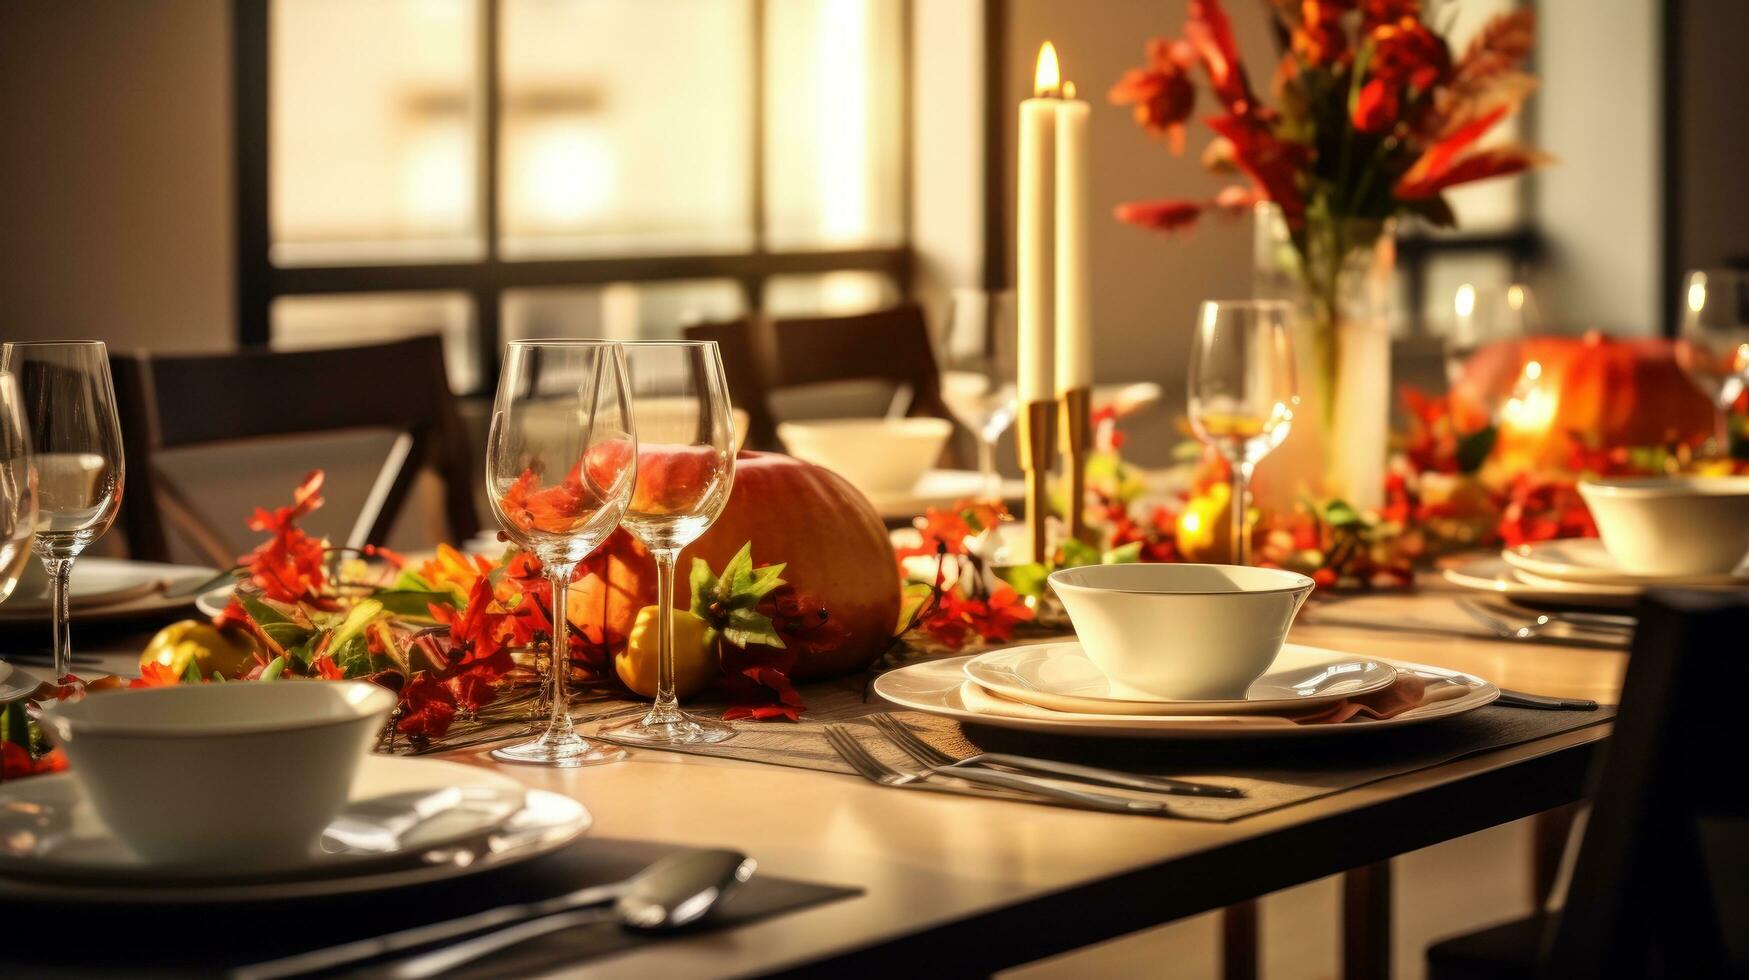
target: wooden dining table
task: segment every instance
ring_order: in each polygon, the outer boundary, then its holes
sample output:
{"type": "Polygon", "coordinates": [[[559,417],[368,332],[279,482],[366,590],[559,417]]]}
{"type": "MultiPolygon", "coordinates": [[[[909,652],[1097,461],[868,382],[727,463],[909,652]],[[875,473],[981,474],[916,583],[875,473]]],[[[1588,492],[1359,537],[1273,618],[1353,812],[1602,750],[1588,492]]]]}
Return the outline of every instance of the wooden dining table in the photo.
{"type": "MultiPolygon", "coordinates": [[[[573,796],[594,813],[593,837],[740,849],[757,858],[762,873],[860,889],[860,894],[738,927],[671,938],[577,965],[586,976],[681,976],[900,971],[985,974],[1354,869],[1379,868],[1391,857],[1579,801],[1589,766],[1610,726],[1599,724],[1489,751],[1224,823],[1105,814],[956,795],[894,791],[848,775],[637,748],[623,764],[559,770],[501,765],[479,748],[444,753],[442,757],[498,770],[528,785],[573,796]]],[[[1452,604],[1453,595],[1432,588],[1410,595],[1368,598],[1378,629],[1302,623],[1289,636],[1295,642],[1463,670],[1510,688],[1548,695],[1617,701],[1626,651],[1417,632],[1413,624],[1452,604]]],[[[119,664],[136,655],[144,638],[117,632],[98,645],[119,664]]]]}

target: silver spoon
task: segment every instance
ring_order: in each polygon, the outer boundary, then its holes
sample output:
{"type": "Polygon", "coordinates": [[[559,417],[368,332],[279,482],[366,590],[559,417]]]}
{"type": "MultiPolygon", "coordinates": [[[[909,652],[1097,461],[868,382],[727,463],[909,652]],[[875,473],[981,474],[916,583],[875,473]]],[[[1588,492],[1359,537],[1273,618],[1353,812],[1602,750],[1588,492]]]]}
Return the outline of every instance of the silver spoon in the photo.
{"type": "Polygon", "coordinates": [[[656,931],[677,928],[698,921],[732,890],[752,876],[757,863],[742,853],[726,850],[702,850],[664,857],[625,881],[593,886],[541,901],[503,906],[448,920],[240,968],[231,975],[242,980],[265,980],[350,966],[388,954],[464,937],[489,929],[499,930],[393,964],[385,975],[397,977],[427,977],[531,938],[593,922],[618,921],[627,928],[656,931]]]}
{"type": "Polygon", "coordinates": [[[656,862],[631,879],[609,909],[582,909],[531,920],[427,953],[415,955],[389,967],[382,975],[400,980],[432,977],[484,956],[540,936],[591,923],[616,921],[625,928],[643,931],[662,931],[682,928],[702,918],[728,893],[752,876],[756,862],[734,851],[706,851],[675,856],[656,862]]]}

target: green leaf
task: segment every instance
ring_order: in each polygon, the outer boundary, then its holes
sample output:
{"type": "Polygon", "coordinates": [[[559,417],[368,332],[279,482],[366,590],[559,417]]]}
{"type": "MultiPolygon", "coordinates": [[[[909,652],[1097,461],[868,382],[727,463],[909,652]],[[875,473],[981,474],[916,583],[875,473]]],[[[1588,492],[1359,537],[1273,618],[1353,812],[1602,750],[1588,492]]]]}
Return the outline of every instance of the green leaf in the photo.
{"type": "Polygon", "coordinates": [[[730,611],[722,634],[726,640],[742,647],[758,644],[782,648],[784,644],[782,637],[777,633],[770,618],[749,607],[730,611]]]}
{"type": "Polygon", "coordinates": [[[1324,512],[1324,518],[1327,524],[1333,527],[1347,527],[1361,523],[1362,519],[1360,512],[1346,501],[1336,500],[1326,505],[1324,512]]]}
{"type": "Polygon", "coordinates": [[[24,702],[20,700],[9,703],[4,709],[0,709],[0,738],[28,748],[30,742],[30,726],[28,713],[24,706],[24,702]]]}
{"type": "Polygon", "coordinates": [[[430,612],[430,606],[435,605],[447,606],[453,609],[460,608],[453,593],[446,591],[424,590],[396,590],[376,592],[373,599],[380,603],[383,610],[399,618],[435,621],[430,612]]]}
{"type": "Polygon", "coordinates": [[[1101,559],[1101,564],[1122,564],[1139,562],[1143,543],[1139,541],[1135,541],[1105,552],[1101,559]]]}
{"type": "Polygon", "coordinates": [[[691,593],[691,611],[701,618],[709,620],[709,607],[714,600],[718,589],[718,579],[703,558],[694,557],[689,577],[691,593]]]}
{"type": "Polygon", "coordinates": [[[901,606],[894,632],[902,630],[912,623],[912,621],[924,604],[928,602],[935,592],[931,584],[925,583],[912,583],[905,586],[902,592],[901,606]]]}
{"type": "Polygon", "coordinates": [[[320,634],[315,631],[307,630],[293,623],[262,624],[263,631],[283,649],[287,650],[308,645],[310,641],[320,634]]]}
{"type": "Polygon", "coordinates": [[[283,611],[276,604],[259,596],[238,590],[234,595],[241,603],[251,619],[264,628],[274,625],[287,624],[296,625],[295,618],[283,611]]]}
{"type": "Polygon", "coordinates": [[[362,634],[354,634],[343,643],[330,647],[330,652],[336,664],[348,679],[370,674],[373,669],[367,638],[362,634]]]}
{"type": "Polygon", "coordinates": [[[1042,563],[1034,563],[998,567],[994,570],[997,577],[1015,589],[1017,593],[1024,596],[1039,597],[1043,595],[1050,569],[1042,563]]]}
{"type": "Polygon", "coordinates": [[[301,642],[294,646],[286,646],[286,657],[289,663],[295,663],[304,669],[308,669],[315,657],[315,650],[326,633],[312,633],[301,642]]]}
{"type": "Polygon", "coordinates": [[[402,569],[388,591],[428,592],[437,591],[431,583],[423,577],[410,570],[402,569]]]}
{"type": "Polygon", "coordinates": [[[202,680],[202,676],[195,658],[190,658],[181,680],[182,683],[189,684],[199,684],[202,680]]]}
{"type": "Polygon", "coordinates": [[[261,682],[276,680],[283,672],[287,664],[286,658],[282,656],[274,659],[263,671],[259,678],[261,682]]]}
{"type": "Polygon", "coordinates": [[[1063,541],[1060,546],[1062,557],[1057,567],[1062,568],[1071,568],[1099,564],[1102,556],[1097,548],[1077,539],[1069,538],[1063,541]]]}
{"type": "Polygon", "coordinates": [[[1497,441],[1498,429],[1490,425],[1474,432],[1460,436],[1457,441],[1456,456],[1460,472],[1473,473],[1481,467],[1491,453],[1497,441]]]}
{"type": "Polygon", "coordinates": [[[341,624],[336,628],[330,644],[330,650],[338,647],[361,635],[368,624],[384,611],[384,603],[374,599],[366,599],[360,601],[349,610],[341,624]]]}

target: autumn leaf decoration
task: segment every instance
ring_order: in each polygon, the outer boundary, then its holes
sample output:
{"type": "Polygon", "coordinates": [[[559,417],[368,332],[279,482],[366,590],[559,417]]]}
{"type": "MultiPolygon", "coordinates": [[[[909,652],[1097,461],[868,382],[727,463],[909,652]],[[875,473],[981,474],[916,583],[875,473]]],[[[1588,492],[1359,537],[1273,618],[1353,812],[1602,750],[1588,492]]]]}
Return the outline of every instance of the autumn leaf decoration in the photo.
{"type": "Polygon", "coordinates": [[[755,566],[749,541],[717,575],[702,558],[695,558],[691,569],[692,612],[708,623],[718,636],[718,650],[723,672],[719,685],[732,703],[724,719],[797,720],[806,707],[788,678],[799,648],[823,649],[843,640],[825,609],[806,595],[799,594],[781,578],[786,564],[755,566]]]}

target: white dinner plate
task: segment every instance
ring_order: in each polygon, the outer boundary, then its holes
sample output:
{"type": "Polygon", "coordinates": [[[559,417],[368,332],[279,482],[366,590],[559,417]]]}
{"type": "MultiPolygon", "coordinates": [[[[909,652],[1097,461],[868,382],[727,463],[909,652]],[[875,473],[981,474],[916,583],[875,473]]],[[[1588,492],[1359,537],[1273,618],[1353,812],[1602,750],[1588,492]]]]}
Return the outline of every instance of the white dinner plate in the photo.
{"type": "Polygon", "coordinates": [[[1441,573],[1447,582],[1460,588],[1491,593],[1517,601],[1528,601],[1554,604],[1609,607],[1631,607],[1642,591],[1639,586],[1570,582],[1540,577],[1512,566],[1496,553],[1447,563],[1441,573]]]}
{"type": "MultiPolygon", "coordinates": [[[[71,580],[70,607],[75,618],[85,620],[149,615],[188,607],[193,601],[193,595],[172,594],[218,575],[217,570],[203,567],[96,557],[83,557],[74,562],[71,580]]],[[[52,613],[47,595],[16,592],[0,604],[0,622],[48,621],[52,613]]]]}
{"type": "MultiPolygon", "coordinates": [[[[921,516],[928,508],[947,508],[962,498],[983,496],[985,485],[983,475],[975,471],[936,469],[926,473],[909,490],[869,492],[865,494],[883,519],[900,519],[921,516]]],[[[1003,479],[998,492],[1004,500],[1018,500],[1024,493],[1024,482],[1013,479],[1003,479]]]]}
{"type": "Polygon", "coordinates": [[[331,824],[320,851],[298,865],[230,874],[222,869],[172,869],[146,864],[117,842],[93,811],[72,773],[24,778],[0,786],[0,898],[46,897],[70,901],[225,901],[312,897],[422,883],[498,867],[547,853],[579,837],[592,822],[587,810],[570,797],[525,788],[515,780],[484,768],[437,760],[373,755],[362,760],[347,809],[331,824]],[[401,830],[401,846],[369,841],[412,812],[409,801],[442,792],[427,820],[401,830]]]}
{"type": "Polygon", "coordinates": [[[1382,664],[1417,674],[1430,682],[1430,703],[1387,719],[1360,718],[1337,724],[1300,724],[1275,715],[1212,715],[1186,716],[1125,715],[1061,712],[1010,700],[983,691],[964,677],[963,669],[970,656],[922,662],[890,671],[877,678],[873,688],[882,698],[902,707],[952,718],[962,722],[1055,735],[1173,740],[1200,739],[1300,738],[1350,735],[1417,724],[1460,715],[1494,701],[1501,692],[1492,684],[1473,675],[1447,669],[1381,659],[1382,664]],[[967,704],[965,687],[986,710],[967,704]],[[1455,687],[1435,696],[1432,684],[1455,687]]]}
{"type": "Polygon", "coordinates": [[[38,689],[43,684],[43,679],[27,669],[0,660],[0,705],[25,697],[38,689]]]}
{"type": "Polygon", "coordinates": [[[1749,571],[1727,574],[1695,575],[1651,575],[1630,572],[1622,568],[1596,537],[1537,542],[1503,550],[1502,558],[1521,573],[1528,573],[1538,579],[1589,584],[1686,587],[1691,588],[1732,588],[1749,587],[1749,571]]]}
{"type": "Polygon", "coordinates": [[[1375,659],[1288,643],[1282,649],[1292,666],[1272,668],[1252,684],[1243,700],[1138,700],[1112,696],[1106,675],[1088,658],[1077,640],[1010,647],[973,656],[963,667],[967,678],[987,689],[1008,698],[1059,711],[1122,715],[1204,715],[1289,713],[1301,711],[1385,688],[1396,681],[1396,670],[1375,659]]]}
{"type": "Polygon", "coordinates": [[[229,583],[217,587],[201,594],[195,599],[195,608],[204,615],[210,617],[218,617],[229,606],[231,598],[235,591],[235,583],[229,583]]]}

